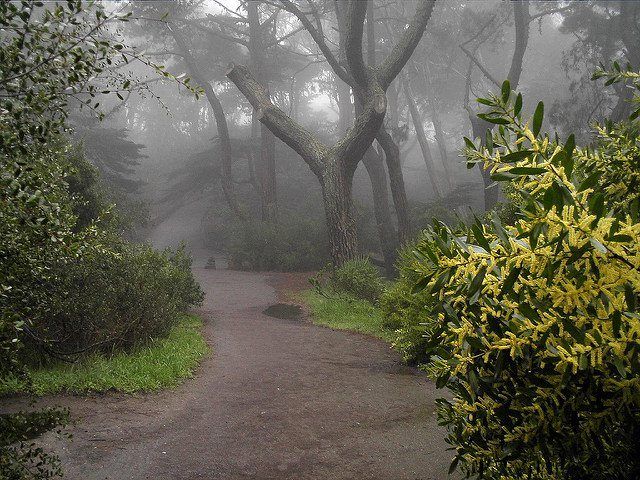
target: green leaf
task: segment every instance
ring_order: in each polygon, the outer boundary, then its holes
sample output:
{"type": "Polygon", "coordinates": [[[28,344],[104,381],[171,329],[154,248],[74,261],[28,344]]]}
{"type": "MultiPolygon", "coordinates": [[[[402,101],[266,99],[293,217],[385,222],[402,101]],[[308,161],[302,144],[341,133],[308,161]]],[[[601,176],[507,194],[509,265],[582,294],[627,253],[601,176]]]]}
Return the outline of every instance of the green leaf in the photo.
{"type": "Polygon", "coordinates": [[[629,310],[633,312],[637,309],[637,296],[633,289],[632,285],[626,282],[625,287],[625,301],[629,310]]]}
{"type": "Polygon", "coordinates": [[[515,283],[521,272],[522,268],[516,267],[511,270],[505,279],[499,295],[502,296],[511,291],[515,283]]]}
{"type": "Polygon", "coordinates": [[[501,89],[502,99],[503,103],[507,103],[509,99],[511,91],[510,84],[509,80],[505,80],[502,85],[501,89]]]}
{"type": "Polygon", "coordinates": [[[618,372],[622,378],[626,378],[627,374],[624,364],[621,358],[617,356],[613,358],[613,362],[618,372]]]}
{"type": "Polygon", "coordinates": [[[483,282],[486,274],[487,268],[486,266],[482,266],[476,274],[470,283],[469,288],[467,292],[467,296],[470,300],[470,303],[475,303],[478,297],[474,295],[479,292],[483,282]]]}
{"type": "Polygon", "coordinates": [[[493,140],[492,133],[490,129],[487,129],[487,130],[485,134],[485,146],[491,155],[493,152],[493,140]]]}
{"type": "Polygon", "coordinates": [[[431,277],[430,276],[426,276],[422,278],[419,281],[414,284],[411,290],[412,293],[417,293],[422,291],[426,288],[429,283],[431,279],[431,277]]]}
{"type": "Polygon", "coordinates": [[[564,328],[574,339],[581,343],[585,342],[585,336],[584,332],[576,327],[574,323],[570,319],[566,318],[562,318],[561,320],[564,328]]]}
{"type": "Polygon", "coordinates": [[[534,175],[541,174],[547,172],[547,168],[537,167],[513,167],[508,172],[513,175],[519,175],[517,176],[528,175],[534,175]]]}
{"type": "Polygon", "coordinates": [[[490,123],[498,125],[507,125],[511,123],[511,120],[507,119],[508,118],[494,116],[487,114],[478,114],[477,116],[482,119],[490,123]]]}
{"type": "Polygon", "coordinates": [[[476,145],[468,138],[467,137],[463,137],[466,147],[472,150],[476,151],[477,149],[476,145]]]}
{"type": "Polygon", "coordinates": [[[482,226],[479,220],[475,220],[477,222],[472,225],[472,229],[475,238],[478,243],[483,249],[489,253],[491,252],[490,244],[489,243],[484,235],[482,226]]]}
{"type": "Polygon", "coordinates": [[[495,173],[490,176],[491,180],[498,181],[508,181],[512,180],[517,177],[513,175],[509,175],[508,173],[495,173]]]}
{"type": "Polygon", "coordinates": [[[451,465],[449,467],[448,474],[451,475],[456,469],[459,462],[459,458],[457,455],[452,461],[451,465]]]}
{"type": "Polygon", "coordinates": [[[535,110],[533,118],[532,129],[533,134],[537,137],[541,129],[544,115],[544,106],[543,102],[539,102],[535,110]]]}
{"type": "Polygon", "coordinates": [[[569,156],[573,155],[573,154],[575,147],[575,135],[571,134],[567,139],[564,150],[569,156]]]}
{"type": "Polygon", "coordinates": [[[516,98],[514,106],[514,116],[516,116],[517,117],[520,113],[522,109],[523,103],[522,95],[519,93],[516,98]]]}
{"type": "Polygon", "coordinates": [[[579,192],[583,191],[596,185],[600,177],[600,172],[595,172],[586,178],[580,185],[578,189],[579,192]]]}
{"type": "Polygon", "coordinates": [[[625,234],[617,234],[609,237],[609,240],[615,242],[630,242],[634,239],[630,236],[625,234]]]}
{"type": "Polygon", "coordinates": [[[531,150],[519,150],[521,151],[516,151],[500,157],[501,162],[508,163],[513,163],[521,160],[535,153],[531,150]]]}

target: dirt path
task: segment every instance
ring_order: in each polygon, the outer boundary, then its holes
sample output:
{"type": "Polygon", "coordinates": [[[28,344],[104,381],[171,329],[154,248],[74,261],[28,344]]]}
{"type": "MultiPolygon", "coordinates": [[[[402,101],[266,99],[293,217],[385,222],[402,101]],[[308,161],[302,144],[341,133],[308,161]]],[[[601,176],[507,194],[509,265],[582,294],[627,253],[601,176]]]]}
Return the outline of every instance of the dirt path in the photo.
{"type": "Polygon", "coordinates": [[[196,378],[169,392],[133,397],[108,395],[88,398],[68,397],[56,400],[70,406],[76,421],[72,441],[52,440],[50,444],[62,453],[66,479],[245,479],[410,480],[445,479],[451,453],[446,451],[441,429],[436,425],[434,410],[435,389],[424,377],[401,365],[396,354],[384,343],[361,335],[334,331],[305,322],[280,320],[263,315],[261,310],[278,300],[274,286],[284,279],[279,275],[196,269],[196,274],[208,295],[200,312],[206,323],[205,332],[215,352],[203,363],[196,378]]]}

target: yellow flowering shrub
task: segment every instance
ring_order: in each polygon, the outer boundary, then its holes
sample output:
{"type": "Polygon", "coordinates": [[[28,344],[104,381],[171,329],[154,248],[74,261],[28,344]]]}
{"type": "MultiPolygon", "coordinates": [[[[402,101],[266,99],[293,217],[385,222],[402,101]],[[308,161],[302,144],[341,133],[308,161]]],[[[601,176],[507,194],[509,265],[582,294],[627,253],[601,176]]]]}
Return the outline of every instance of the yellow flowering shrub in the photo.
{"type": "Polygon", "coordinates": [[[409,266],[420,277],[413,290],[433,296],[428,315],[436,325],[427,339],[428,369],[440,386],[447,385],[454,397],[439,400],[439,418],[448,429],[448,440],[456,450],[452,471],[458,464],[467,476],[495,479],[640,479],[640,249],[639,196],[640,160],[636,117],[622,124],[600,126],[595,147],[578,148],[572,135],[565,143],[541,133],[544,106],[540,102],[530,122],[522,118],[522,96],[514,94],[506,81],[500,95],[478,100],[489,108],[482,117],[499,126],[480,146],[466,138],[466,155],[470,166],[480,163],[491,170],[494,180],[510,182],[523,200],[513,226],[502,225],[497,216],[485,224],[477,221],[461,233],[439,223],[425,233],[413,252],[414,259],[409,266]]]}

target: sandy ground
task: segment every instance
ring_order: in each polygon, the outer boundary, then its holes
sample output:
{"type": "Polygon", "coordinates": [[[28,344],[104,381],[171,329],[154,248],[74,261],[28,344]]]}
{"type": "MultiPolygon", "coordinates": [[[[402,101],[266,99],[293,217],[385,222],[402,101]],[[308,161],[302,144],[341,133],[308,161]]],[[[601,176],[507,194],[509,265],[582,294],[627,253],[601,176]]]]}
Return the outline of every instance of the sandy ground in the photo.
{"type": "Polygon", "coordinates": [[[402,365],[397,355],[383,342],[368,337],[315,326],[307,321],[281,320],[263,315],[261,310],[283,298],[283,289],[301,281],[286,275],[194,269],[208,296],[199,312],[205,321],[205,334],[214,351],[201,365],[196,377],[175,390],[150,395],[126,396],[113,394],[87,397],[62,396],[43,399],[38,403],[69,405],[76,425],[70,428],[72,440],[47,437],[47,446],[60,451],[67,479],[318,479],[445,480],[451,456],[443,440],[444,432],[437,426],[434,412],[435,388],[422,374],[402,365]]]}

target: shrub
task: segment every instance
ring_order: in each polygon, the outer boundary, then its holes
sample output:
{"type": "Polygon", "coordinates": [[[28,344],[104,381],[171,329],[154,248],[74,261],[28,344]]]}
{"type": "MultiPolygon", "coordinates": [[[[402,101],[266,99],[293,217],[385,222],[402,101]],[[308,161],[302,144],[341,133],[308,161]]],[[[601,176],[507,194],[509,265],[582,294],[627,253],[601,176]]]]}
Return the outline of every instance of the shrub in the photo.
{"type": "Polygon", "coordinates": [[[343,293],[359,299],[366,300],[373,304],[377,303],[384,290],[385,285],[378,270],[368,258],[357,258],[348,261],[332,270],[328,279],[328,286],[337,293],[343,293]]]}
{"type": "Polygon", "coordinates": [[[321,268],[327,261],[329,257],[328,237],[322,224],[308,219],[293,218],[277,224],[263,222],[257,223],[243,223],[235,225],[232,231],[228,247],[230,268],[258,271],[307,271],[321,268]]]}
{"type": "Polygon", "coordinates": [[[385,316],[385,328],[395,331],[394,347],[401,353],[405,362],[417,365],[425,363],[428,359],[427,350],[427,333],[432,331],[435,324],[434,320],[429,314],[429,307],[432,302],[432,296],[424,291],[414,292],[414,286],[420,278],[419,274],[412,269],[412,264],[415,260],[413,253],[417,245],[410,245],[400,251],[397,267],[399,275],[396,281],[385,290],[380,299],[380,306],[385,316]]]}
{"type": "MultiPolygon", "coordinates": [[[[440,387],[446,385],[454,394],[452,399],[439,400],[439,415],[457,452],[453,466],[459,462],[467,475],[495,479],[518,478],[572,480],[616,478],[632,480],[640,476],[640,445],[637,440],[640,429],[640,229],[638,120],[598,127],[599,140],[595,148],[576,148],[572,135],[564,144],[540,134],[544,107],[540,102],[530,123],[521,119],[522,96],[513,94],[505,81],[501,95],[479,100],[490,109],[482,118],[500,126],[482,147],[465,138],[469,164],[484,163],[497,181],[510,181],[524,200],[514,226],[503,226],[496,216],[490,226],[477,222],[460,235],[440,223],[425,233],[425,239],[417,247],[411,267],[420,276],[414,287],[438,300],[428,304],[429,314],[438,321],[427,342],[428,354],[434,355],[429,369],[440,387]]],[[[639,78],[637,74],[617,70],[612,81],[624,76],[639,78]]]]}
{"type": "Polygon", "coordinates": [[[114,236],[105,236],[107,249],[93,247],[85,251],[84,256],[71,259],[61,259],[52,266],[53,277],[44,287],[50,292],[47,315],[32,317],[31,334],[26,342],[30,352],[52,353],[56,356],[82,353],[103,352],[140,345],[151,338],[166,335],[188,308],[201,302],[203,293],[191,274],[191,260],[182,247],[174,252],[168,249],[160,253],[145,245],[127,243],[114,236]]]}

